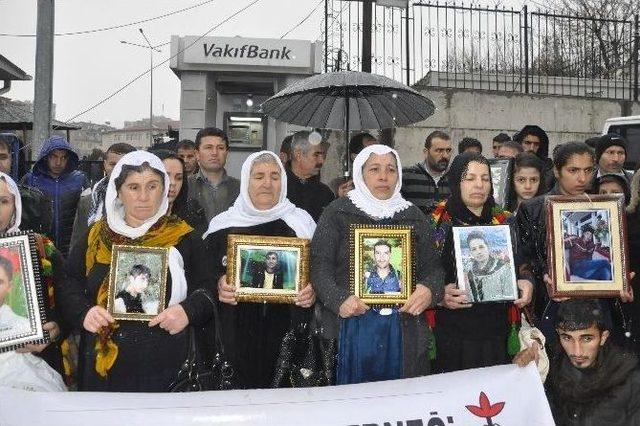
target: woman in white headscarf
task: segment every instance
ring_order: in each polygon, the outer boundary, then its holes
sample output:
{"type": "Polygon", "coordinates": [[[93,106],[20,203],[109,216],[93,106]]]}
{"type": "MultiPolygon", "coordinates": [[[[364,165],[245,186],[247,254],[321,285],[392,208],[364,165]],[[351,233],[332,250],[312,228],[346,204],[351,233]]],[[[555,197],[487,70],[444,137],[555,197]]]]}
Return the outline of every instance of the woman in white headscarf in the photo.
{"type": "Polygon", "coordinates": [[[175,216],[167,215],[169,179],[162,161],[155,155],[142,151],[136,151],[123,156],[116,165],[110,177],[105,199],[106,216],[94,224],[80,244],[73,248],[68,261],[69,283],[60,290],[60,303],[66,319],[83,332],[81,341],[79,390],[165,392],[174,380],[187,355],[188,340],[187,325],[202,326],[211,318],[213,301],[209,287],[213,287],[213,278],[206,267],[209,262],[204,258],[202,244],[188,224],[175,216]],[[112,247],[113,244],[169,248],[166,306],[161,307],[159,314],[149,322],[114,320],[105,308],[107,297],[112,247]]]}
{"type": "MultiPolygon", "coordinates": [[[[28,354],[36,355],[46,362],[60,374],[64,372],[59,338],[65,332],[54,301],[54,281],[60,283],[65,281],[62,257],[49,239],[36,233],[36,241],[42,267],[39,272],[47,295],[45,308],[48,320],[42,327],[49,333],[51,342],[47,344],[29,344],[15,351],[0,354],[0,384],[11,386],[11,380],[16,378],[16,374],[11,374],[10,368],[23,370],[20,386],[31,386],[36,389],[47,390],[62,390],[66,389],[60,376],[47,367],[44,363],[28,354]]],[[[25,331],[30,331],[29,320],[20,312],[14,312],[11,301],[17,297],[21,300],[23,295],[10,291],[16,287],[10,278],[14,271],[10,258],[15,255],[9,248],[0,248],[0,269],[4,278],[0,284],[0,335],[5,338],[17,335],[16,324],[23,323],[27,326],[25,331]]],[[[22,201],[18,187],[9,175],[0,172],[0,234],[6,234],[20,231],[22,212],[22,201]]]]}
{"type": "Polygon", "coordinates": [[[237,303],[235,289],[226,280],[227,235],[233,234],[294,237],[311,239],[316,224],[307,212],[294,206],[287,198],[287,175],[277,155],[267,150],[251,154],[242,165],[240,193],[233,205],[226,211],[214,217],[203,237],[217,271],[219,299],[222,303],[220,311],[224,348],[235,370],[235,385],[240,388],[266,388],[271,386],[283,337],[295,320],[303,321],[315,299],[315,295],[312,285],[308,285],[298,294],[295,306],[275,304],[237,303]]]}
{"type": "Polygon", "coordinates": [[[430,242],[431,236],[426,216],[415,206],[400,196],[401,178],[401,163],[396,151],[384,145],[372,145],[362,150],[354,160],[353,171],[354,188],[344,197],[332,202],[322,214],[312,241],[311,262],[311,274],[322,310],[322,329],[325,339],[338,339],[337,384],[343,384],[395,379],[428,374],[430,370],[429,351],[429,330],[422,312],[440,301],[443,293],[443,272],[430,242]],[[349,248],[350,228],[351,224],[376,225],[408,225],[413,227],[416,261],[414,274],[417,284],[414,292],[401,308],[373,309],[350,293],[349,272],[349,248]]]}

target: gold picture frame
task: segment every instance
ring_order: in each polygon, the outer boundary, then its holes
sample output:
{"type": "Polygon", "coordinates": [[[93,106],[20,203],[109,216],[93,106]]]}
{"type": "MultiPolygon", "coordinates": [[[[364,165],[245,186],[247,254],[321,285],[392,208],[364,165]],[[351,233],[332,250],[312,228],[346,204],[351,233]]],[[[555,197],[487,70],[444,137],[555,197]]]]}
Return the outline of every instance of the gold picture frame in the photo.
{"type": "Polygon", "coordinates": [[[237,300],[241,302],[260,302],[293,304],[297,295],[309,282],[310,240],[299,238],[229,234],[227,241],[227,282],[236,288],[237,300]]]}
{"type": "Polygon", "coordinates": [[[626,220],[624,199],[621,195],[557,196],[546,197],[547,251],[550,278],[554,284],[548,288],[550,297],[619,297],[620,292],[629,288],[628,276],[629,272],[626,238],[626,220]]]}
{"type": "Polygon", "coordinates": [[[113,245],[111,263],[107,301],[107,309],[114,319],[134,321],[149,321],[158,315],[165,308],[169,248],[133,246],[125,245],[113,245]]]}
{"type": "Polygon", "coordinates": [[[350,229],[350,288],[352,293],[366,304],[373,306],[391,306],[405,304],[415,288],[414,277],[413,229],[409,226],[389,225],[371,225],[351,224],[350,229]],[[380,264],[383,270],[389,268],[388,274],[381,280],[379,276],[380,264]],[[392,273],[391,279],[386,278],[392,273]]]}

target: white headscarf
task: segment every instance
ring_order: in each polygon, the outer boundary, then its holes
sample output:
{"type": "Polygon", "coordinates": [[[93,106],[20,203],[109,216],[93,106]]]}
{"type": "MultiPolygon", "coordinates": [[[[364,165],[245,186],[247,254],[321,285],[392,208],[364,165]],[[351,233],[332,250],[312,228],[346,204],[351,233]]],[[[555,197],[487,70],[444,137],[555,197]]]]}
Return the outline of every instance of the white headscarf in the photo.
{"type": "Polygon", "coordinates": [[[296,233],[297,237],[310,239],[313,235],[316,225],[313,219],[305,210],[298,208],[287,199],[287,177],[286,172],[279,158],[275,153],[268,151],[262,151],[251,154],[242,165],[240,193],[232,206],[226,211],[212,218],[207,231],[203,236],[203,240],[210,234],[222,229],[233,227],[249,227],[281,219],[296,233]],[[269,210],[259,210],[255,208],[250,198],[248,189],[251,169],[255,159],[262,154],[267,154],[273,157],[281,171],[281,189],[278,203],[269,210]]]}
{"type": "MultiPolygon", "coordinates": [[[[115,166],[110,176],[105,199],[105,207],[108,226],[113,231],[128,238],[135,239],[144,235],[168,210],[168,195],[170,181],[163,163],[157,156],[146,151],[138,150],[124,155],[115,166]],[[118,196],[114,180],[120,176],[124,165],[139,166],[146,162],[151,167],[161,172],[164,177],[163,199],[157,212],[138,227],[133,227],[126,225],[124,207],[118,196]]],[[[171,296],[168,305],[169,306],[179,303],[185,299],[187,294],[187,284],[184,269],[184,261],[180,253],[174,246],[169,249],[169,258],[168,265],[171,276],[172,284],[171,296]]]]}
{"type": "Polygon", "coordinates": [[[21,223],[22,204],[21,197],[18,187],[14,180],[8,175],[0,171],[0,178],[4,179],[6,182],[9,190],[14,197],[15,208],[13,217],[6,232],[7,233],[16,232],[20,230],[19,228],[21,223]]]}
{"type": "Polygon", "coordinates": [[[138,238],[145,234],[160,218],[166,214],[169,205],[167,196],[170,184],[169,178],[163,163],[157,156],[148,152],[139,150],[124,155],[116,164],[110,176],[106,193],[105,202],[105,206],[108,225],[111,230],[119,234],[132,239],[138,238]],[[124,217],[124,207],[118,196],[115,180],[121,175],[123,165],[138,166],[148,162],[149,166],[161,172],[164,176],[164,184],[163,199],[159,209],[152,217],[148,219],[141,225],[135,228],[126,224],[124,217]]]}
{"type": "Polygon", "coordinates": [[[400,159],[398,153],[393,149],[385,145],[379,144],[374,144],[363,149],[356,157],[353,164],[353,175],[354,189],[349,191],[347,195],[356,207],[370,216],[378,219],[391,218],[397,213],[410,207],[412,204],[400,195],[400,191],[402,183],[402,172],[400,159]],[[393,195],[387,200],[380,200],[374,196],[366,185],[363,178],[362,169],[365,163],[372,154],[382,155],[392,153],[396,159],[398,175],[398,180],[395,187],[393,195]]]}

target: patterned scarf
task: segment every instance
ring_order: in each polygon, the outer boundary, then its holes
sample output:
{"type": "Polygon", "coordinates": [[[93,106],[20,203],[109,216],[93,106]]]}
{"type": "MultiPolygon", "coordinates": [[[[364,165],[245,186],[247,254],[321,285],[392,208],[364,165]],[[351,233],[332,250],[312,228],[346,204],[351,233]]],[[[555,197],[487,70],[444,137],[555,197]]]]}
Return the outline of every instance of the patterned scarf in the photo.
{"type": "MultiPolygon", "coordinates": [[[[90,230],[86,255],[86,274],[88,275],[96,263],[110,265],[112,248],[113,244],[120,245],[129,245],[145,247],[159,247],[168,248],[177,245],[183,237],[193,230],[187,223],[175,216],[163,216],[141,237],[134,239],[128,238],[112,231],[104,218],[95,223],[90,230]]],[[[115,323],[99,330],[95,345],[96,358],[95,363],[95,370],[101,377],[105,377],[116,361],[118,354],[118,347],[111,337],[113,333],[119,326],[115,323]]],[[[97,293],[96,304],[106,308],[109,283],[109,275],[107,275],[101,283],[97,293]]]]}

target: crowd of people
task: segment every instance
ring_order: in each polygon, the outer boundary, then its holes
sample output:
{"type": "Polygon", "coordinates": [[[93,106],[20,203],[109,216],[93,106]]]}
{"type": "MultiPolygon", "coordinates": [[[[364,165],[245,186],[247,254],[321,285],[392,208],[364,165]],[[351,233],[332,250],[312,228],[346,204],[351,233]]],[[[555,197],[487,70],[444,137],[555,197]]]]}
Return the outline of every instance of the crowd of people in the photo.
{"type": "MultiPolygon", "coordinates": [[[[328,146],[315,132],[299,131],[285,138],[278,153],[262,151],[248,155],[236,180],[225,168],[230,145],[226,133],[218,128],[200,129],[194,141],[182,140],[174,150],[141,151],[120,142],[109,147],[104,156],[104,177],[92,185],[78,167],[78,156],[66,140],[58,135],[46,140],[33,169],[21,177],[12,163],[13,135],[0,135],[0,232],[34,229],[39,240],[53,249],[46,250],[53,285],[47,308],[51,343],[20,348],[20,354],[36,354],[83,391],[161,392],[170,390],[196,338],[203,366],[214,361],[222,343],[228,368],[225,388],[252,389],[296,385],[296,380],[281,380],[284,369],[305,363],[311,350],[317,351],[315,362],[303,367],[323,372],[324,384],[348,384],[403,378],[512,363],[525,365],[549,354],[546,390],[557,424],[640,424],[640,399],[637,355],[640,351],[640,308],[631,288],[613,299],[551,299],[546,291],[551,282],[547,260],[547,224],[544,203],[546,195],[620,194],[627,206],[628,245],[632,271],[639,271],[640,247],[640,176],[624,169],[628,143],[616,134],[557,145],[549,157],[549,138],[541,127],[529,124],[512,137],[502,132],[493,139],[491,156],[483,157],[481,141],[470,137],[460,140],[456,156],[450,135],[440,130],[428,134],[423,143],[423,159],[404,167],[397,152],[366,132],[352,137],[345,161],[352,162],[352,176],[325,184],[319,179],[328,146]],[[226,279],[229,234],[292,237],[311,239],[309,282],[290,305],[238,301],[235,286],[226,279]],[[399,225],[412,227],[415,249],[413,290],[407,301],[398,307],[371,307],[350,292],[350,229],[355,225],[399,225]],[[518,296],[511,302],[473,303],[485,297],[481,285],[473,294],[458,287],[453,227],[507,225],[511,229],[518,296]],[[149,322],[116,320],[107,309],[112,251],[113,245],[168,248],[166,302],[149,322]],[[496,204],[489,157],[512,159],[508,204],[496,204]],[[522,315],[542,332],[533,345],[522,347],[513,341],[522,315]],[[69,348],[75,341],[78,345],[75,368],[69,348]]],[[[116,296],[124,312],[142,312],[140,296],[150,280],[150,268],[141,264],[131,267],[129,283],[116,296]]],[[[382,240],[375,249],[376,267],[366,281],[370,289],[399,286],[399,274],[389,263],[391,245],[382,240]],[[393,276],[393,285],[381,279],[393,276]]],[[[272,252],[257,286],[277,287],[277,253],[272,252]]],[[[10,284],[10,271],[0,273],[0,332],[9,315],[2,302],[10,284]]],[[[568,246],[591,249],[595,228],[567,241],[568,246]]],[[[468,239],[480,248],[488,244],[485,235],[476,233],[468,239]]],[[[475,274],[482,274],[488,266],[478,259],[475,274]]]]}

